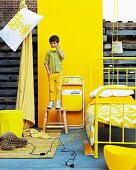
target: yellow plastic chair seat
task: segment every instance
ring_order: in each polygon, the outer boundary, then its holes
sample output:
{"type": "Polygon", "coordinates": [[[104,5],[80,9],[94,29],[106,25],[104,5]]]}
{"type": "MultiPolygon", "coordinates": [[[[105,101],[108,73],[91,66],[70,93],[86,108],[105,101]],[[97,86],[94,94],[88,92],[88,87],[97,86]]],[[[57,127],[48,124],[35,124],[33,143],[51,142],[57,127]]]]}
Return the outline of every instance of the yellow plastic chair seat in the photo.
{"type": "Polygon", "coordinates": [[[109,169],[112,170],[136,170],[135,167],[136,169],[136,148],[129,148],[120,146],[110,145],[105,145],[104,148],[104,154],[105,160],[109,169]]]}
{"type": "Polygon", "coordinates": [[[23,121],[23,111],[19,110],[1,110],[0,113],[0,135],[1,135],[6,132],[11,132],[15,134],[16,136],[21,137],[22,137],[23,121]]]}

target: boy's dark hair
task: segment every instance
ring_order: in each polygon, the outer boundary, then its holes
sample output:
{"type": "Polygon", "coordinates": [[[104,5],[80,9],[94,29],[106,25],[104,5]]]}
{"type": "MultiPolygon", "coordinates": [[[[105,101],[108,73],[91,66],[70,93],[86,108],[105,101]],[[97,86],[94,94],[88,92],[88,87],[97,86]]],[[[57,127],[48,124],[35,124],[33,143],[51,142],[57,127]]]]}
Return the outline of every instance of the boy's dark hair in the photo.
{"type": "Polygon", "coordinates": [[[55,42],[59,43],[59,37],[56,35],[52,35],[49,39],[50,44],[51,42],[55,42]]]}

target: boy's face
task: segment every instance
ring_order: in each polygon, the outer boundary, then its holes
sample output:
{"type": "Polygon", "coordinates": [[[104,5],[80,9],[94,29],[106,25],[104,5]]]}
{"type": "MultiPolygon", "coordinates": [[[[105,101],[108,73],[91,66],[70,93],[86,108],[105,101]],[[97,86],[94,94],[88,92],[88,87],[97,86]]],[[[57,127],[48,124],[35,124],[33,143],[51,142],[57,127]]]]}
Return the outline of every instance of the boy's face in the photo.
{"type": "Polygon", "coordinates": [[[56,41],[54,42],[50,42],[51,49],[52,48],[56,48],[58,44],[56,41]]]}

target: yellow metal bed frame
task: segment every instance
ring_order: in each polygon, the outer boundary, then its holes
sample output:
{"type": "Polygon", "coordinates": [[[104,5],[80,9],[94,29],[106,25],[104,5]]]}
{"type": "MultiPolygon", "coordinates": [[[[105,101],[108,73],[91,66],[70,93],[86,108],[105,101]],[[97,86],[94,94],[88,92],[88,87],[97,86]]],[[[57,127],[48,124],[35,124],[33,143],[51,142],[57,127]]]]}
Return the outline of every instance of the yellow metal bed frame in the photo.
{"type": "MultiPolygon", "coordinates": [[[[104,87],[98,91],[98,92],[95,99],[95,116],[94,135],[94,158],[98,158],[98,144],[129,144],[136,145],[136,129],[134,129],[134,141],[130,142],[125,141],[125,129],[123,121],[122,123],[122,137],[121,141],[117,142],[118,141],[112,141],[111,137],[112,135],[112,126],[110,122],[109,125],[109,140],[107,141],[99,141],[98,138],[98,106],[100,103],[98,100],[99,96],[102,92],[103,91],[108,89],[127,90],[134,90],[135,94],[134,97],[136,101],[136,68],[130,65],[129,67],[118,67],[116,63],[115,65],[116,62],[119,63],[124,61],[129,63],[129,60],[132,65],[134,61],[136,64],[136,58],[134,57],[106,57],[104,58],[99,58],[92,63],[91,65],[90,72],[90,76],[91,82],[94,82],[95,80],[96,79],[93,80],[93,74],[95,74],[95,76],[98,72],[98,77],[100,72],[103,72],[103,77],[101,78],[104,79],[104,74],[106,73],[107,75],[107,84],[105,85],[112,85],[107,87],[104,87]],[[97,65],[100,65],[99,62],[103,62],[103,64],[104,64],[109,61],[109,64],[110,65],[97,68],[97,65]],[[127,85],[123,87],[117,86],[111,86],[115,84],[118,85],[122,85],[120,84],[127,85]],[[121,76],[120,78],[120,73],[121,75],[123,71],[125,75],[122,80],[121,76]],[[128,81],[132,79],[133,76],[134,81],[131,83],[128,81]],[[134,75],[132,76],[130,76],[130,74],[134,75]]],[[[116,102],[111,103],[111,102],[109,103],[111,109],[112,108],[111,104],[115,103],[116,102]]],[[[102,80],[103,84],[101,84],[99,85],[104,85],[104,81],[105,80],[102,80]]],[[[108,117],[111,117],[111,110],[110,108],[110,116],[108,117]]],[[[122,118],[124,118],[124,114],[122,114],[122,118]]],[[[124,107],[124,105],[122,102],[121,105],[122,103],[124,107]]],[[[128,104],[133,104],[131,103],[130,103],[128,104]]]]}

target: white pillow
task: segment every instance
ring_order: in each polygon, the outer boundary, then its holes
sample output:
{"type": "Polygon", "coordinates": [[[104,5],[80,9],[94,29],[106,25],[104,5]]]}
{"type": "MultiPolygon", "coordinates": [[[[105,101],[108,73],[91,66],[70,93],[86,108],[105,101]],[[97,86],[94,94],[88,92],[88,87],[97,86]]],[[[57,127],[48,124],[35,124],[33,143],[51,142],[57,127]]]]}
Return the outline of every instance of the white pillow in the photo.
{"type": "Polygon", "coordinates": [[[25,8],[24,8],[20,10],[7,24],[0,32],[0,36],[13,51],[16,51],[19,46],[22,42],[32,30],[39,22],[43,17],[43,16],[37,14],[25,8]]]}
{"type": "MultiPolygon", "coordinates": [[[[108,89],[110,90],[106,90],[102,91],[102,94],[101,92],[100,97],[107,97],[112,96],[112,90],[108,89]]],[[[96,97],[97,94],[99,90],[103,88],[104,87],[106,86],[99,86],[99,87],[95,89],[95,90],[91,92],[89,96],[92,98],[96,97]]]]}
{"type": "MultiPolygon", "coordinates": [[[[125,96],[129,96],[135,93],[134,92],[133,90],[112,90],[112,95],[115,96],[123,96],[121,97],[125,96]]],[[[115,86],[126,87],[125,85],[113,85],[115,86]]]]}
{"type": "MultiPolygon", "coordinates": [[[[135,93],[134,92],[133,90],[117,90],[110,89],[102,91],[102,93],[98,96],[103,97],[118,96],[123,96],[121,97],[125,96],[129,96],[135,93]]],[[[99,86],[99,87],[95,89],[95,90],[91,92],[89,96],[92,98],[96,97],[96,96],[98,92],[101,88],[105,87],[107,86],[99,86]]],[[[123,85],[113,85],[115,86],[126,87],[123,85]]]]}

